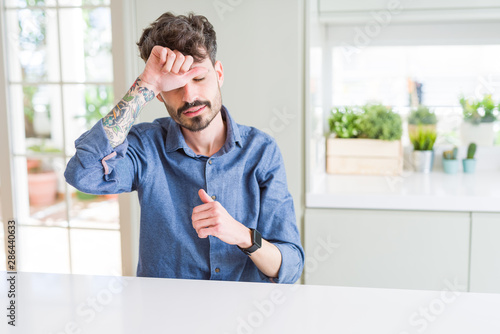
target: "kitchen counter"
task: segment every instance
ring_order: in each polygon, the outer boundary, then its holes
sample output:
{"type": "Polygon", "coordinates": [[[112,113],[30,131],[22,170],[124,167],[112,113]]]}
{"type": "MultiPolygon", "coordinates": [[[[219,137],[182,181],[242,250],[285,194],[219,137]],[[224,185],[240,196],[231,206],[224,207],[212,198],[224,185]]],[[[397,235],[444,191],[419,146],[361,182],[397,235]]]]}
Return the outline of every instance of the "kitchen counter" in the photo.
{"type": "MultiPolygon", "coordinates": [[[[442,291],[426,291],[293,285],[145,278],[31,273],[19,273],[17,277],[16,327],[7,326],[6,307],[2,307],[1,333],[45,334],[67,333],[227,333],[339,333],[404,334],[422,332],[429,334],[446,333],[463,334],[467,333],[496,334],[500,332],[500,294],[483,294],[459,292],[459,282],[444,281],[442,291]]],[[[8,305],[7,296],[8,287],[7,272],[0,272],[1,305],[8,305]]]]}
{"type": "Polygon", "coordinates": [[[459,173],[454,175],[448,175],[439,170],[428,174],[424,174],[412,172],[404,172],[402,176],[368,176],[320,174],[314,176],[311,189],[306,195],[306,207],[311,208],[373,209],[394,210],[414,210],[468,212],[500,212],[500,171],[483,171],[472,174],[459,173]]]}

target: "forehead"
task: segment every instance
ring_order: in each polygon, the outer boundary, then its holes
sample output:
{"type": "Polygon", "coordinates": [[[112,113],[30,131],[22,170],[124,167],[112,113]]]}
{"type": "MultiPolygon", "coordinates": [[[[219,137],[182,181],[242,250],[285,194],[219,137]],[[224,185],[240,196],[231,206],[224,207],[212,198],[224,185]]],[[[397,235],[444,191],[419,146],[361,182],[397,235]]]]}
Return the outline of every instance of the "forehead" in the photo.
{"type": "Polygon", "coordinates": [[[209,57],[206,57],[201,61],[200,62],[194,61],[191,67],[200,67],[198,66],[204,67],[210,70],[212,67],[213,69],[213,65],[209,57]]]}

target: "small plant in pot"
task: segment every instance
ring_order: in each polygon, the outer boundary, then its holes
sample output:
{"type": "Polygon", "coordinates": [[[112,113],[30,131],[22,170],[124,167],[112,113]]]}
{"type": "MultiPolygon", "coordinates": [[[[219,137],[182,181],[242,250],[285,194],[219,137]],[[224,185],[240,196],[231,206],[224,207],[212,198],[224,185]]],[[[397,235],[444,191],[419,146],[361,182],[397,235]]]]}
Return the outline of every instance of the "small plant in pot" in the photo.
{"type": "Polygon", "coordinates": [[[455,147],[451,150],[443,152],[443,169],[445,173],[450,174],[455,174],[458,172],[459,166],[459,162],[457,158],[458,154],[458,149],[459,148],[455,147]]]}
{"type": "Polygon", "coordinates": [[[409,116],[408,121],[408,131],[410,136],[415,135],[420,128],[422,128],[425,130],[432,130],[436,131],[437,118],[434,112],[427,107],[422,105],[416,109],[412,110],[409,116]]]}
{"type": "Polygon", "coordinates": [[[485,95],[482,100],[467,99],[463,96],[460,97],[460,103],[463,109],[464,122],[462,123],[461,132],[462,144],[466,145],[471,142],[473,142],[480,146],[492,146],[494,142],[494,123],[496,119],[495,111],[496,107],[491,95],[485,95]]]}
{"type": "Polygon", "coordinates": [[[412,153],[412,160],[415,171],[424,173],[428,173],[432,170],[434,159],[434,153],[433,149],[437,136],[436,130],[429,128],[424,128],[423,126],[419,126],[415,132],[410,134],[410,139],[415,150],[412,153]]]}
{"type": "Polygon", "coordinates": [[[496,117],[494,113],[495,107],[495,103],[492,98],[491,94],[489,94],[484,96],[482,102],[481,100],[481,105],[483,109],[484,113],[481,118],[481,122],[484,123],[492,123],[496,121],[496,117]]]}
{"type": "Polygon", "coordinates": [[[477,145],[474,143],[470,143],[468,147],[467,154],[467,158],[462,160],[463,164],[463,169],[465,173],[474,173],[475,171],[476,165],[475,152],[476,154],[477,145]]]}

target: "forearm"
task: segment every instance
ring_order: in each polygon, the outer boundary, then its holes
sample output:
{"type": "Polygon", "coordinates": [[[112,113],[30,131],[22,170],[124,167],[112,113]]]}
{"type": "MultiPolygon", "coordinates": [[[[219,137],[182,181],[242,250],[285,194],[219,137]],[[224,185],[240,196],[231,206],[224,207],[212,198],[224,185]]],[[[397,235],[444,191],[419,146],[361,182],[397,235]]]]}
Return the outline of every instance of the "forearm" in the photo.
{"type": "Polygon", "coordinates": [[[110,143],[113,148],[123,143],[143,107],[156,96],[156,92],[152,89],[152,86],[142,81],[139,76],[122,100],[102,119],[104,130],[108,138],[110,143]]]}
{"type": "Polygon", "coordinates": [[[266,240],[262,239],[262,245],[260,249],[251,254],[250,258],[262,273],[271,278],[277,278],[281,265],[282,260],[282,256],[280,251],[275,245],[271,243],[266,240]]]}

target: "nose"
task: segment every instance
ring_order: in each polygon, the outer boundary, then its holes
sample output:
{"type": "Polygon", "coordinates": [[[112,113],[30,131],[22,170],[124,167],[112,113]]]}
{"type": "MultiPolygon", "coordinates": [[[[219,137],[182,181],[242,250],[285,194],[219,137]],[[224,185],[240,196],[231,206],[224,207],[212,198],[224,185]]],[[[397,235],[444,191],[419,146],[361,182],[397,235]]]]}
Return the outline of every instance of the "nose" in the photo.
{"type": "Polygon", "coordinates": [[[195,86],[192,82],[188,82],[184,87],[182,87],[183,98],[183,102],[191,103],[197,100],[198,98],[197,93],[198,95],[198,91],[196,85],[195,86]]]}

